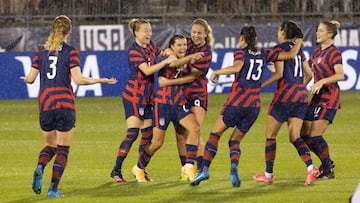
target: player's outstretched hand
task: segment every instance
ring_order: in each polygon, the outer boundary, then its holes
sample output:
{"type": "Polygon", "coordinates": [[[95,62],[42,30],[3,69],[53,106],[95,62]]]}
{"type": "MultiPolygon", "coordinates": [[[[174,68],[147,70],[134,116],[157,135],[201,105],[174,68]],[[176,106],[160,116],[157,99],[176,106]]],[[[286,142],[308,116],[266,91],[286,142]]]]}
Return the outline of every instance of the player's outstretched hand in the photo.
{"type": "Polygon", "coordinates": [[[28,78],[25,76],[20,76],[20,79],[24,82],[30,84],[34,83],[32,82],[34,81],[28,81],[28,78]]]}
{"type": "Polygon", "coordinates": [[[119,81],[115,78],[114,77],[110,78],[101,78],[100,81],[101,83],[106,84],[115,84],[119,81]]]}

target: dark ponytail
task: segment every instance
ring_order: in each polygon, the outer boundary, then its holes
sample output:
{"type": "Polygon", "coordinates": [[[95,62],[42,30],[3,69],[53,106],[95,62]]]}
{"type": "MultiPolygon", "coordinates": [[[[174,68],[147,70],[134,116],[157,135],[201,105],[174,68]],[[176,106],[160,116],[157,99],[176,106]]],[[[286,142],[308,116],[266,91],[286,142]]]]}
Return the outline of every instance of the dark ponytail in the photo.
{"type": "Polygon", "coordinates": [[[280,26],[280,30],[283,30],[285,34],[285,38],[288,39],[301,38],[303,37],[303,33],[302,31],[297,25],[294,21],[288,20],[286,21],[284,21],[280,26]]]}
{"type": "Polygon", "coordinates": [[[240,36],[243,36],[245,41],[246,42],[248,46],[247,47],[248,49],[254,52],[258,51],[258,49],[256,47],[256,40],[257,36],[256,31],[254,26],[247,26],[243,27],[240,33],[240,36]]]}

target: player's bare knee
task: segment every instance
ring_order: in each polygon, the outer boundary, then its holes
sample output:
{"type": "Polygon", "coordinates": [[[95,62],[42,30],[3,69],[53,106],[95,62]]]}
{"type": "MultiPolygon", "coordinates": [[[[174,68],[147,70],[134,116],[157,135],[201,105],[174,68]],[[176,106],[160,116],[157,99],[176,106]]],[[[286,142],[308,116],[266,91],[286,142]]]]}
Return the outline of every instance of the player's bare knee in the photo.
{"type": "Polygon", "coordinates": [[[200,135],[200,126],[196,124],[192,124],[194,125],[189,126],[186,130],[190,132],[193,132],[193,134],[200,135]]]}

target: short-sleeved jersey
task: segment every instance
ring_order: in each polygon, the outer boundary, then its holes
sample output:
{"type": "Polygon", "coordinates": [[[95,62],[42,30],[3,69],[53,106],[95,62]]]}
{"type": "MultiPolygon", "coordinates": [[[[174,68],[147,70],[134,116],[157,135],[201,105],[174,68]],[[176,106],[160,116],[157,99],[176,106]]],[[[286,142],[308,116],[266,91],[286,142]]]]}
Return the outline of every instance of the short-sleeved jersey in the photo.
{"type": "MultiPolygon", "coordinates": [[[[155,91],[155,95],[154,102],[157,103],[173,105],[184,105],[186,102],[183,90],[183,85],[172,85],[170,86],[160,87],[155,91]]],[[[174,79],[178,78],[179,74],[180,74],[181,70],[180,68],[175,68],[171,67],[167,66],[161,69],[158,73],[158,77],[164,77],[168,79],[174,79]]],[[[185,66],[187,65],[186,63],[185,66]]]]}
{"type": "Polygon", "coordinates": [[[195,47],[195,46],[190,38],[188,38],[187,41],[188,46],[187,47],[187,55],[199,52],[204,52],[204,54],[202,58],[193,62],[188,63],[188,74],[192,68],[195,68],[201,71],[202,73],[197,79],[190,83],[185,85],[185,94],[186,98],[192,98],[199,99],[205,101],[207,101],[207,86],[206,75],[210,67],[212,60],[212,52],[210,46],[206,44],[200,47],[195,47]]]}
{"type": "Polygon", "coordinates": [[[147,76],[138,68],[142,63],[146,63],[150,66],[156,63],[156,57],[161,53],[161,49],[157,45],[151,41],[148,45],[144,48],[140,46],[135,42],[131,46],[128,51],[129,69],[129,77],[126,85],[124,90],[122,94],[123,97],[138,104],[148,104],[153,102],[154,80],[154,75],[147,76]]]}
{"type": "MultiPolygon", "coordinates": [[[[341,51],[333,45],[332,45],[323,50],[319,47],[314,50],[314,52],[311,56],[310,64],[313,72],[314,72],[314,83],[324,78],[330,77],[335,74],[334,65],[338,64],[342,64],[342,58],[341,51]]],[[[311,104],[318,106],[319,105],[325,105],[329,109],[336,109],[340,108],[340,90],[339,86],[337,82],[329,84],[323,86],[318,94],[313,95],[312,99],[311,104]]]]}
{"type": "MultiPolygon", "coordinates": [[[[304,78],[303,63],[305,60],[305,56],[301,49],[294,58],[289,60],[284,61],[283,73],[283,77],[278,80],[277,87],[273,101],[273,102],[296,102],[307,103],[308,101],[307,91],[304,82],[304,78]]],[[[273,51],[278,52],[284,51],[288,52],[294,44],[291,42],[285,42],[274,47],[273,51]]]]}
{"type": "Polygon", "coordinates": [[[246,48],[244,49],[236,49],[234,52],[234,61],[243,61],[243,65],[239,73],[235,73],[235,78],[232,84],[232,87],[227,100],[224,106],[231,106],[254,107],[260,107],[260,95],[261,79],[264,69],[269,61],[276,61],[277,57],[276,53],[273,52],[266,49],[262,49],[256,52],[254,52],[246,48]]]}
{"type": "Polygon", "coordinates": [[[40,74],[39,106],[39,111],[42,112],[55,109],[66,108],[75,110],[75,98],[71,84],[71,76],[70,69],[76,67],[80,67],[80,62],[79,51],[73,47],[65,43],[63,43],[57,55],[55,52],[50,52],[47,50],[45,50],[43,46],[37,48],[34,55],[32,62],[32,67],[38,69],[40,74]]]}

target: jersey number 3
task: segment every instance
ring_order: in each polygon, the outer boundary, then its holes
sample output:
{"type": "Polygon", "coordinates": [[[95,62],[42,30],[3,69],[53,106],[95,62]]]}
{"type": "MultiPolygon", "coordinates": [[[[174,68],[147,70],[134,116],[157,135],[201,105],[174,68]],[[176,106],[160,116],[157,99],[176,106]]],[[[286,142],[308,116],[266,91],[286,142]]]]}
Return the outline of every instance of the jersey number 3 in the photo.
{"type": "Polygon", "coordinates": [[[47,73],[47,78],[50,79],[54,79],[56,76],[56,66],[58,58],[59,57],[53,56],[49,56],[49,61],[51,61],[51,63],[49,67],[50,68],[50,72],[47,73]]]}

